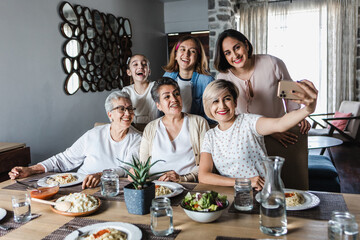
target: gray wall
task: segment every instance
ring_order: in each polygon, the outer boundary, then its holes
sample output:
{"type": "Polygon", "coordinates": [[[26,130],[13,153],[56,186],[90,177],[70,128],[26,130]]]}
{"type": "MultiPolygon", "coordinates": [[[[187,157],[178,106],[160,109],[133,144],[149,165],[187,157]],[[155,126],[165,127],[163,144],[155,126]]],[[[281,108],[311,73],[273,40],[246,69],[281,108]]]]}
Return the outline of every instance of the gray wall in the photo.
{"type": "Polygon", "coordinates": [[[196,31],[201,30],[208,30],[208,0],[181,0],[179,1],[172,1],[164,3],[164,13],[165,29],[165,33],[184,32],[196,31]]]}
{"type": "MultiPolygon", "coordinates": [[[[67,96],[63,89],[64,81],[66,76],[61,65],[63,38],[59,30],[61,19],[58,13],[58,8],[61,1],[51,0],[0,0],[0,7],[0,117],[0,142],[22,142],[30,146],[33,164],[64,150],[89,129],[93,126],[94,122],[99,121],[105,122],[107,119],[104,108],[104,102],[109,92],[84,93],[80,90],[74,96],[67,96]]],[[[129,18],[133,28],[133,53],[143,53],[151,60],[152,79],[156,79],[162,75],[160,67],[166,63],[166,42],[164,34],[164,12],[163,3],[155,0],[82,0],[74,1],[70,0],[73,5],[78,4],[107,13],[129,18]]]]}

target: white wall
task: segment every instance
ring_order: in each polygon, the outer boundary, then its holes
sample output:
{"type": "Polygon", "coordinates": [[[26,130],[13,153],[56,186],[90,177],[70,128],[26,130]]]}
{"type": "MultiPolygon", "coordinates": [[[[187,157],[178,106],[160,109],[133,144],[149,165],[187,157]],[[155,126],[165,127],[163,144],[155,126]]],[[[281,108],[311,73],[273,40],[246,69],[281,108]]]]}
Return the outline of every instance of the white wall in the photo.
{"type": "MultiPolygon", "coordinates": [[[[73,97],[66,95],[63,88],[66,75],[61,67],[62,49],[64,39],[60,33],[59,26],[61,19],[58,13],[58,8],[61,2],[56,0],[0,0],[0,7],[0,142],[24,142],[31,148],[32,163],[36,163],[64,150],[89,129],[93,126],[96,121],[107,121],[104,106],[105,99],[110,92],[83,93],[80,89],[73,97]]],[[[157,1],[139,0],[76,0],[71,0],[72,5],[78,4],[107,13],[129,18],[133,28],[133,53],[143,53],[150,59],[153,79],[160,77],[163,73],[160,67],[166,63],[166,42],[164,34],[164,15],[163,3],[157,1]]]]}
{"type": "Polygon", "coordinates": [[[208,0],[182,0],[178,1],[164,2],[164,13],[165,29],[165,33],[184,32],[196,31],[201,30],[208,30],[208,0]]]}

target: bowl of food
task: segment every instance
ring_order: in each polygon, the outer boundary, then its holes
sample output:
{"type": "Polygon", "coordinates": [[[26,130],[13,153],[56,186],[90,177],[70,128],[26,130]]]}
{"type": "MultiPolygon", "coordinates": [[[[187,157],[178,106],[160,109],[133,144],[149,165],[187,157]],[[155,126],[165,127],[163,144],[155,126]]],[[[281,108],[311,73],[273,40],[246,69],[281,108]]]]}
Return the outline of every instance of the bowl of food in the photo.
{"type": "Polygon", "coordinates": [[[44,199],[50,199],[59,192],[59,183],[55,182],[51,183],[46,186],[42,187],[31,188],[27,188],[27,190],[32,198],[44,199]]]}
{"type": "Polygon", "coordinates": [[[182,201],[181,206],[184,210],[187,215],[193,220],[199,222],[205,223],[212,222],[218,219],[226,208],[229,206],[229,201],[227,200],[227,196],[219,194],[213,191],[208,191],[210,192],[192,194],[188,193],[182,201]]]}
{"type": "Polygon", "coordinates": [[[51,210],[55,212],[56,213],[66,216],[76,217],[79,216],[85,216],[91,214],[95,212],[100,208],[101,204],[101,200],[97,197],[88,194],[82,193],[72,193],[70,194],[59,198],[54,202],[61,202],[66,201],[71,203],[71,207],[66,211],[62,211],[57,209],[53,206],[51,206],[51,210]]]}

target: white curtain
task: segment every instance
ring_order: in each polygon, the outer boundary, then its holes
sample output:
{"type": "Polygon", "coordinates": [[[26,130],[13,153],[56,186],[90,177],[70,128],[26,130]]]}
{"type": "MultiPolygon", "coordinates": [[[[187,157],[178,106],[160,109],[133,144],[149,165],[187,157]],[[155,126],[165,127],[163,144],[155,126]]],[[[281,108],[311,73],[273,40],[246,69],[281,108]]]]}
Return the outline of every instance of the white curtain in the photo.
{"type": "Polygon", "coordinates": [[[253,53],[257,54],[266,53],[267,51],[267,22],[268,4],[268,0],[258,2],[251,2],[243,4],[243,3],[239,4],[238,14],[240,15],[239,22],[239,31],[243,33],[249,40],[253,46],[253,53]]]}
{"type": "MultiPolygon", "coordinates": [[[[318,22],[320,31],[325,33],[324,38],[319,37],[319,49],[324,49],[325,53],[320,61],[318,77],[319,78],[317,87],[321,90],[320,93],[324,107],[329,112],[333,112],[339,108],[341,101],[346,100],[356,100],[356,48],[357,18],[358,0],[309,0],[277,1],[260,0],[239,3],[239,10],[236,12],[240,15],[239,22],[239,31],[249,38],[254,47],[255,53],[268,53],[268,15],[276,16],[276,20],[275,24],[279,25],[279,32],[286,29],[288,18],[288,13],[296,11],[308,11],[315,8],[320,13],[318,22]]],[[[298,47],[291,48],[303,48],[306,52],[305,46],[306,34],[299,41],[298,47]]],[[[314,52],[309,54],[309,59],[319,53],[314,52]]]]}
{"type": "Polygon", "coordinates": [[[339,108],[341,101],[346,100],[356,100],[356,40],[358,12],[358,0],[328,0],[327,5],[328,19],[327,17],[328,35],[328,46],[327,50],[328,54],[328,67],[327,71],[328,75],[328,111],[332,112],[339,108]]]}

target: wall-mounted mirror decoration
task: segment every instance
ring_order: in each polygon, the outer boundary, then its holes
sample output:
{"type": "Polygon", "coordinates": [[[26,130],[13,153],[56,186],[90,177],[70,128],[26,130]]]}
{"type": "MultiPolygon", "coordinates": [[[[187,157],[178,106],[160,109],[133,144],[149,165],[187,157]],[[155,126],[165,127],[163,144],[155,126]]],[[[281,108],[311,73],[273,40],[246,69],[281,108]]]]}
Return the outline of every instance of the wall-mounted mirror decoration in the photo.
{"type": "Polygon", "coordinates": [[[130,84],[130,80],[126,73],[126,61],[132,54],[131,48],[132,44],[131,40],[132,34],[131,25],[129,19],[99,12],[80,5],[73,6],[67,2],[62,2],[59,8],[60,15],[63,21],[60,25],[60,29],[62,36],[66,39],[63,46],[64,57],[62,60],[63,69],[67,75],[64,88],[66,93],[70,95],[75,94],[80,88],[83,92],[110,91],[114,89],[119,89],[130,84]]]}

